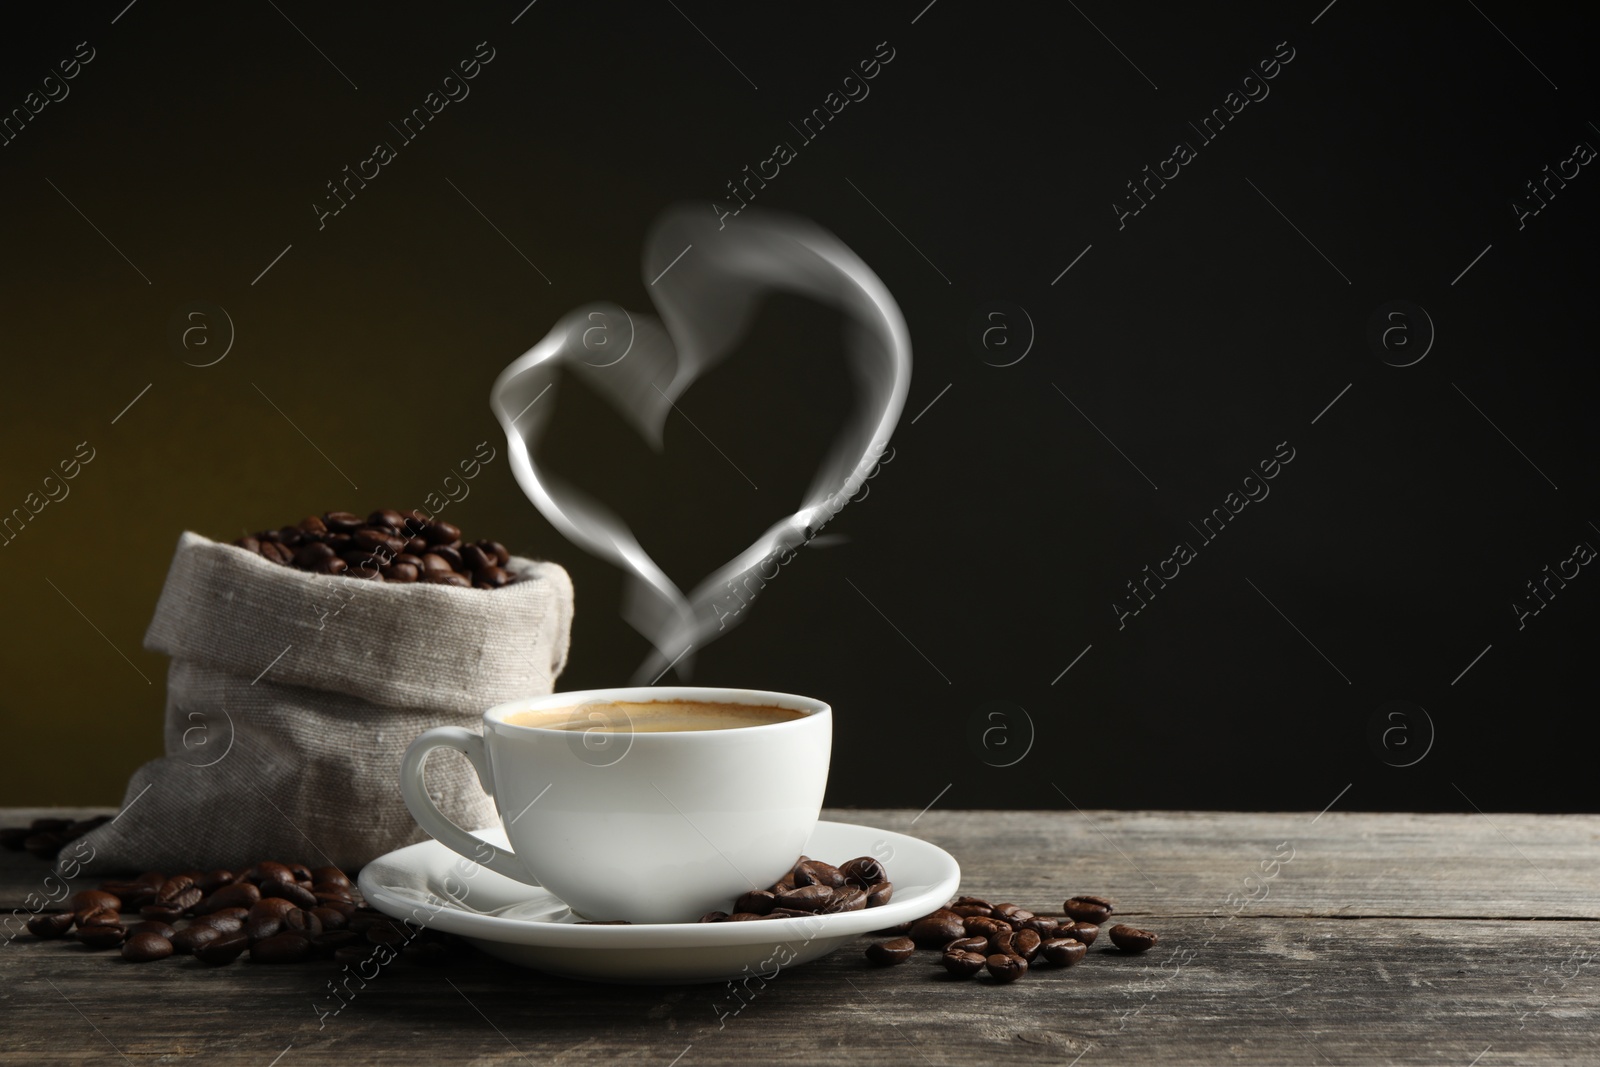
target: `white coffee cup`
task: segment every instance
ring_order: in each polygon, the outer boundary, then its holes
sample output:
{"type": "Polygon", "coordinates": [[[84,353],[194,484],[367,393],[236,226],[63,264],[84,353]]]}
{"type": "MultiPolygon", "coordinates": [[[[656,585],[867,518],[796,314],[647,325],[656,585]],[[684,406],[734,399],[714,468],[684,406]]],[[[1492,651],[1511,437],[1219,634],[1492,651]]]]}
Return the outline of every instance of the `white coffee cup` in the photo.
{"type": "Polygon", "coordinates": [[[818,819],[828,774],[833,716],[827,703],[796,695],[742,689],[653,686],[566,692],[511,701],[484,712],[482,735],[455,726],[431,729],[412,742],[401,763],[400,787],[405,803],[422,828],[442,844],[498,873],[552,892],[584,919],[691,923],[710,910],[728,909],[738,894],[775,883],[798,859],[818,819]],[[453,748],[469,757],[484,789],[495,801],[512,850],[489,844],[460,828],[439,811],[423,784],[423,762],[434,748],[453,748]],[[801,713],[792,720],[727,728],[672,732],[631,732],[611,703],[650,703],[664,700],[777,707],[801,713]],[[521,725],[506,720],[515,714],[562,708],[617,731],[566,729],[521,725]]]}

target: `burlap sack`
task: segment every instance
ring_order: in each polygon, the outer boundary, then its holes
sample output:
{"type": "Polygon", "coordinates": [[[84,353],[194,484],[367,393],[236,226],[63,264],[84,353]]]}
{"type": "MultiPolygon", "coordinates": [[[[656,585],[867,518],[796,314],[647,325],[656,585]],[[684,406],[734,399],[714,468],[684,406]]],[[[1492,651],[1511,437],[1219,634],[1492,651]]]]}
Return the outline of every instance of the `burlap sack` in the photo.
{"type": "MultiPolygon", "coordinates": [[[[170,655],[163,758],[145,764],[130,778],[119,817],[84,837],[93,850],[89,872],[232,868],[265,859],[354,868],[387,851],[424,839],[397,790],[399,761],[407,745],[428,727],[450,724],[476,729],[485,708],[522,695],[549,693],[566,662],[573,606],[571,579],[560,565],[513,557],[507,568],[521,580],[497,590],[370,582],[303,572],[270,562],[251,552],[185,532],[179,544],[144,645],[170,655]]],[[[428,786],[440,808],[468,829],[493,824],[497,816],[466,760],[434,759],[428,766],[428,786]]]]}

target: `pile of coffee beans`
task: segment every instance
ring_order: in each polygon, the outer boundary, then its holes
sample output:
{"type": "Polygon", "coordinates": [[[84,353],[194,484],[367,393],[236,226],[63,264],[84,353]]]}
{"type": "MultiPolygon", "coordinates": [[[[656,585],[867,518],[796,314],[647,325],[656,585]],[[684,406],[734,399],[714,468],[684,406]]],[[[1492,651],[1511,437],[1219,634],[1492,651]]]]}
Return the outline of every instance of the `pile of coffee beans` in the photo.
{"type": "MultiPolygon", "coordinates": [[[[699,923],[735,922],[800,917],[860,910],[882,906],[891,900],[893,888],[882,865],[875,859],[865,856],[850,860],[838,867],[802,855],[791,870],[769,888],[751,890],[736,899],[733,913],[717,910],[700,917],[699,923]]],[[[583,925],[630,925],[625,919],[579,923],[583,925]]]]}
{"type": "Polygon", "coordinates": [[[86,820],[71,820],[59,818],[37,818],[27,827],[14,827],[0,828],[0,846],[9,851],[26,851],[41,859],[54,860],[65,845],[111,820],[112,816],[103,815],[86,820]]]}
{"type": "MultiPolygon", "coordinates": [[[[1062,918],[1038,915],[1013,903],[994,904],[975,896],[962,896],[925,917],[882,932],[902,935],[870,945],[866,950],[866,959],[875,966],[892,966],[909,960],[917,948],[938,950],[945,970],[955,978],[968,978],[986,970],[995,983],[1009,983],[1025,975],[1039,961],[1066,968],[1081,961],[1116,907],[1109,898],[1081,894],[1065,900],[1062,918]]],[[[1123,953],[1140,954],[1157,944],[1156,934],[1118,923],[1109,930],[1111,940],[1123,953]]]]}
{"type": "Polygon", "coordinates": [[[485,589],[500,588],[517,580],[506,568],[511,556],[501,543],[484,539],[465,544],[459,528],[416,511],[378,510],[363,520],[353,513],[337,511],[307,517],[298,524],[239,538],[232,543],[275,563],[313,573],[406,584],[418,582],[485,589]]]}
{"type": "Polygon", "coordinates": [[[401,957],[425,964],[439,964],[467,949],[465,943],[451,935],[417,929],[365,906],[358,891],[341,869],[265,861],[241,871],[187,872],[172,876],[150,871],[132,880],[105,882],[97,889],[79,891],[68,899],[66,911],[37,913],[27,923],[28,932],[41,939],[75,941],[91,951],[119,948],[123,959],[142,963],[187,954],[209,965],[229,965],[247,952],[252,962],[273,964],[330,958],[340,964],[361,963],[383,946],[398,946],[401,957]],[[137,913],[137,920],[124,924],[125,913],[137,913]]]}

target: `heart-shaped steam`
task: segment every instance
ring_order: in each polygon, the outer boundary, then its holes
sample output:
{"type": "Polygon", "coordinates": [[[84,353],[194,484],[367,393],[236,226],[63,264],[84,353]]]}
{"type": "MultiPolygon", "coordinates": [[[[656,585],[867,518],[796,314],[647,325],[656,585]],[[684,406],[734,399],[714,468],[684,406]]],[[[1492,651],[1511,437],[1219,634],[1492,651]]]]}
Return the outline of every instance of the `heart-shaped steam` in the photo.
{"type": "Polygon", "coordinates": [[[661,321],[608,304],[587,305],[568,314],[540,342],[502,371],[492,390],[491,405],[507,435],[512,469],[525,494],[566,538],[631,572],[623,615],[657,650],[639,669],[634,680],[652,681],[675,663],[684,672],[689,654],[740,618],[721,606],[750,574],[803,545],[859,490],[883,454],[908,393],[911,365],[909,335],[899,309],[881,280],[841,241],[808,221],[748,209],[735,226],[718,229],[704,209],[674,208],[655,224],[641,259],[661,321]],[[846,345],[863,398],[798,507],[685,596],[643,549],[626,524],[603,504],[538,469],[533,457],[554,408],[546,393],[556,385],[560,367],[579,375],[600,392],[659,452],[665,421],[676,400],[700,375],[727,355],[745,335],[761,298],[773,290],[798,293],[839,309],[851,323],[846,345]]]}

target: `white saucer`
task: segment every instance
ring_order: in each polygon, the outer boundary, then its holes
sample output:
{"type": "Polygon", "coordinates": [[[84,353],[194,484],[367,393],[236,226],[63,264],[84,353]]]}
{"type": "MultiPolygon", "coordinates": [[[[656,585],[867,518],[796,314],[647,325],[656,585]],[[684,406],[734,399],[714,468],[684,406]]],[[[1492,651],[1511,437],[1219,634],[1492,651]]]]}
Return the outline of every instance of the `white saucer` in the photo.
{"type": "MultiPolygon", "coordinates": [[[[866,826],[820,821],[805,848],[804,854],[837,864],[865,854],[880,858],[895,888],[891,902],[878,908],[814,916],[731,923],[584,925],[554,896],[481,867],[432,840],[384,855],[363,867],[357,882],[368,903],[381,912],[463,937],[496,958],[556,975],[598,981],[641,984],[713,982],[760,973],[770,980],[774,967],[788,967],[824,956],[855,936],[922,917],[947,903],[959,887],[960,866],[946,851],[916,838],[866,826]]],[[[475,831],[477,836],[504,847],[508,841],[499,827],[475,831]]]]}

